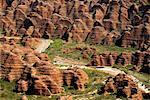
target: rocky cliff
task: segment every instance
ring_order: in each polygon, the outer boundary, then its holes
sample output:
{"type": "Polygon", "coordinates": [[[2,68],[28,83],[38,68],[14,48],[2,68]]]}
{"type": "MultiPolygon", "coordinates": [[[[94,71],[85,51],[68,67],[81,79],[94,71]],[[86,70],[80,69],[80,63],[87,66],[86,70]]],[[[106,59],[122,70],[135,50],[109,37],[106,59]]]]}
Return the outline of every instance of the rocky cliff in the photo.
{"type": "Polygon", "coordinates": [[[99,43],[107,45],[116,44],[123,47],[135,47],[139,48],[144,47],[144,49],[148,49],[150,38],[150,11],[149,0],[91,0],[50,0],[52,1],[44,0],[6,0],[2,0],[0,3],[1,12],[0,15],[0,27],[4,30],[3,34],[7,36],[27,36],[41,38],[50,38],[52,39],[57,38],[61,38],[67,41],[74,40],[80,42],[87,41],[91,41],[91,43],[99,43]]]}
{"type": "Polygon", "coordinates": [[[64,90],[63,85],[70,86],[71,86],[78,90],[84,90],[85,86],[88,82],[88,76],[83,70],[76,68],[65,70],[59,70],[56,66],[52,64],[47,54],[42,53],[38,53],[29,47],[17,45],[10,45],[9,43],[5,43],[1,45],[0,46],[0,52],[1,50],[0,57],[0,63],[1,61],[0,70],[0,79],[3,79],[9,81],[16,81],[16,92],[23,92],[28,94],[43,95],[48,96],[52,94],[56,94],[64,92],[64,90]]]}

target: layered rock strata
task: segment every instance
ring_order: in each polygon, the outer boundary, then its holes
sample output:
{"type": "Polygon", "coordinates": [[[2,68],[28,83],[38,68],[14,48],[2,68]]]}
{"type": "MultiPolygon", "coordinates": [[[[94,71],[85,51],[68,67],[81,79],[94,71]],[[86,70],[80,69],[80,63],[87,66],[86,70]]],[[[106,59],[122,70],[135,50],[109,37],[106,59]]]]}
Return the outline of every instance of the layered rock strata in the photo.
{"type": "Polygon", "coordinates": [[[70,86],[71,86],[78,90],[84,90],[85,86],[88,82],[88,76],[83,70],[76,68],[65,70],[60,70],[53,65],[50,60],[47,54],[41,53],[39,53],[27,46],[27,47],[22,46],[15,44],[17,45],[11,45],[8,43],[6,44],[4,44],[0,45],[0,52],[1,50],[0,57],[0,63],[1,61],[0,70],[0,79],[3,79],[9,81],[16,81],[16,91],[19,92],[23,92],[27,94],[43,95],[48,96],[52,94],[56,94],[64,92],[64,90],[63,85],[70,86]]]}
{"type": "Polygon", "coordinates": [[[2,28],[4,36],[14,36],[27,37],[25,36],[40,38],[44,38],[48,39],[49,38],[53,39],[57,38],[61,38],[67,41],[71,41],[73,40],[79,42],[89,41],[92,43],[97,44],[101,43],[107,45],[115,44],[124,47],[135,47],[140,48],[143,46],[148,46],[150,39],[150,11],[148,3],[150,3],[149,0],[140,0],[136,1],[132,0],[94,0],[90,1],[86,0],[61,0],[53,1],[55,0],[50,1],[34,0],[2,0],[0,3],[0,11],[3,13],[0,13],[0,28],[2,28]]]}
{"type": "Polygon", "coordinates": [[[107,78],[109,79],[107,80],[103,90],[104,90],[104,94],[107,95],[109,93],[111,93],[116,92],[116,93],[118,97],[122,96],[127,98],[131,98],[133,100],[137,100],[138,97],[138,100],[143,100],[142,92],[138,87],[137,83],[132,80],[128,75],[123,74],[119,74],[113,78],[111,77],[107,78]]]}
{"type": "Polygon", "coordinates": [[[149,62],[150,53],[149,51],[145,51],[141,52],[142,51],[137,51],[132,53],[124,52],[120,54],[120,55],[116,53],[104,53],[97,55],[99,54],[94,54],[93,57],[92,61],[87,65],[94,66],[113,66],[115,64],[123,66],[122,65],[124,66],[132,64],[135,68],[136,69],[139,71],[146,72],[146,73],[150,73],[150,65],[149,67],[150,60],[149,62]]]}

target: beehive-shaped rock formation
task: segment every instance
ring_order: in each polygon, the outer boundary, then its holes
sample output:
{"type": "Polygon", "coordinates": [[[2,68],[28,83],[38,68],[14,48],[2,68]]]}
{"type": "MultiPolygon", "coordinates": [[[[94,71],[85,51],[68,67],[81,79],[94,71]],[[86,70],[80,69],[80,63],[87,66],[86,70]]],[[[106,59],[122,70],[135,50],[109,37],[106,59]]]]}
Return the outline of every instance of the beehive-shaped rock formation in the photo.
{"type": "Polygon", "coordinates": [[[140,100],[142,100],[143,99],[141,90],[139,89],[137,83],[133,81],[130,77],[124,74],[119,74],[113,78],[112,77],[108,78],[104,87],[104,91],[105,95],[108,93],[112,93],[116,91],[116,94],[119,96],[123,96],[129,98],[133,98],[131,99],[136,100],[138,98],[140,100]]]}
{"type": "Polygon", "coordinates": [[[150,20],[149,7],[149,0],[141,0],[134,2],[134,0],[97,0],[87,1],[89,0],[84,1],[76,0],[68,1],[62,0],[52,1],[32,0],[34,1],[28,0],[2,0],[0,3],[0,11],[3,13],[0,13],[0,28],[2,28],[4,32],[2,33],[6,36],[18,36],[23,37],[21,36],[27,37],[25,36],[40,38],[44,38],[48,39],[49,38],[53,39],[57,38],[61,38],[67,41],[71,41],[73,40],[79,42],[89,41],[92,43],[99,43],[107,45],[112,45],[114,42],[117,45],[124,47],[134,47],[141,48],[141,46],[146,45],[150,42],[149,33],[150,20]],[[114,34],[114,30],[117,34],[114,34]]]}

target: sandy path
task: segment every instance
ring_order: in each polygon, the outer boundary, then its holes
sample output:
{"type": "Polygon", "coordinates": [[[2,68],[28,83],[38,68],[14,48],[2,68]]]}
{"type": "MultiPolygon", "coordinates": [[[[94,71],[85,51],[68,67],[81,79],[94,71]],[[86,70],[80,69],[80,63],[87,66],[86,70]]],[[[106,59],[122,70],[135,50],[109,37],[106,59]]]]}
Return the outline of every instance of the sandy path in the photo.
{"type": "MultiPolygon", "coordinates": [[[[58,68],[62,69],[66,69],[72,67],[76,67],[88,69],[94,70],[94,69],[94,68],[85,66],[84,65],[80,63],[81,64],[77,63],[75,65],[75,62],[70,61],[72,60],[64,59],[65,58],[61,59],[61,57],[57,57],[53,60],[55,60],[54,64],[61,65],[63,66],[58,68]]],[[[107,66],[99,67],[99,66],[95,68],[97,71],[98,70],[102,71],[111,75],[114,76],[118,75],[120,73],[125,74],[125,72],[120,70],[116,68],[106,67],[107,66]]],[[[146,93],[150,93],[150,92],[145,86],[145,84],[144,86],[142,82],[141,82],[135,77],[131,75],[129,75],[127,74],[129,78],[130,78],[134,81],[138,83],[138,87],[146,93]]]]}
{"type": "MultiPolygon", "coordinates": [[[[38,44],[40,45],[36,46],[35,52],[36,51],[40,53],[44,52],[49,46],[52,42],[53,44],[53,41],[49,39],[43,39],[40,38],[38,39],[42,42],[38,44]]],[[[19,37],[14,37],[16,36],[10,37],[4,36],[0,36],[0,38],[5,37],[3,38],[10,39],[15,39],[19,40],[23,38],[19,37]]]]}
{"type": "Polygon", "coordinates": [[[40,53],[44,52],[49,46],[52,42],[53,44],[53,41],[48,39],[41,39],[41,43],[39,44],[35,50],[36,51],[40,53]]]}

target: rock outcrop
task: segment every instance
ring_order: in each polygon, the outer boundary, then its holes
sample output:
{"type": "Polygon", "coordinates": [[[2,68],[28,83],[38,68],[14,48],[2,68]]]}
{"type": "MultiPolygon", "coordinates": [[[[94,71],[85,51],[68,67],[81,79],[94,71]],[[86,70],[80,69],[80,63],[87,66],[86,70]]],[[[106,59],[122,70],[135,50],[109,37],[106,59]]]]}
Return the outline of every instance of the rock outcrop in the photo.
{"type": "Polygon", "coordinates": [[[92,66],[90,65],[95,66],[113,66],[111,65],[115,64],[115,60],[117,59],[118,55],[117,53],[112,54],[110,53],[104,53],[99,55],[95,54],[92,56],[93,59],[88,65],[92,66]]]}
{"type": "MultiPolygon", "coordinates": [[[[38,46],[40,42],[39,38],[50,39],[55,39],[57,38],[65,40],[66,42],[70,42],[74,41],[79,42],[88,42],[93,44],[112,45],[116,45],[124,48],[133,47],[141,50],[133,53],[122,52],[121,54],[113,53],[108,53],[96,54],[97,50],[94,48],[83,48],[83,49],[79,47],[68,50],[69,49],[64,50],[64,53],[73,52],[71,51],[80,50],[83,55],[83,59],[89,59],[93,54],[93,60],[87,65],[96,66],[111,66],[115,64],[124,65],[133,64],[135,69],[146,73],[150,73],[150,5],[149,7],[150,0],[49,0],[0,0],[0,35],[5,36],[0,38],[0,42],[3,44],[0,44],[0,79],[11,81],[16,81],[16,92],[23,92],[28,94],[43,95],[48,96],[52,94],[56,94],[64,92],[63,85],[72,86],[76,89],[83,91],[85,88],[85,86],[88,82],[88,76],[83,70],[76,68],[64,70],[59,70],[52,64],[50,60],[46,54],[36,52],[34,49],[38,46]]],[[[113,78],[108,79],[104,88],[105,93],[109,92],[113,92],[117,91],[117,96],[123,96],[134,99],[139,98],[139,100],[142,100],[141,91],[137,88],[137,84],[135,82],[125,75],[120,74],[113,78]]],[[[73,99],[70,97],[62,97],[62,99],[73,99]]]]}
{"type": "Polygon", "coordinates": [[[82,91],[85,89],[85,86],[88,82],[88,76],[83,70],[76,68],[71,68],[73,69],[68,69],[63,71],[63,79],[64,83],[63,81],[64,85],[69,86],[74,86],[74,88],[82,91]]]}
{"type": "Polygon", "coordinates": [[[150,15],[150,11],[148,3],[150,3],[149,0],[139,0],[135,2],[134,0],[94,0],[90,1],[86,0],[62,0],[52,1],[32,0],[34,1],[28,0],[2,0],[0,3],[0,8],[1,13],[0,22],[0,28],[2,28],[4,32],[2,33],[6,36],[18,36],[23,37],[21,36],[27,37],[25,36],[40,38],[44,38],[48,39],[49,38],[53,39],[57,38],[61,38],[67,41],[71,41],[73,40],[79,42],[90,41],[91,43],[108,45],[115,44],[124,47],[135,47],[139,48],[148,44],[150,40],[150,15]]]}
{"type": "Polygon", "coordinates": [[[1,51],[0,56],[1,67],[0,72],[0,79],[2,79],[10,81],[16,81],[16,91],[18,92],[22,92],[28,94],[43,95],[48,96],[52,94],[56,94],[64,92],[63,85],[72,86],[76,89],[79,90],[84,90],[86,82],[87,84],[88,82],[88,77],[86,73],[83,70],[75,68],[62,71],[55,67],[51,62],[47,54],[41,53],[39,53],[34,50],[29,46],[12,45],[10,45],[10,43],[3,42],[5,43],[1,45],[0,46],[1,51]]]}
{"type": "Polygon", "coordinates": [[[122,96],[127,98],[131,98],[132,100],[136,100],[138,97],[138,100],[142,100],[143,99],[142,92],[138,87],[137,83],[132,80],[128,75],[124,74],[119,74],[113,78],[111,77],[107,78],[109,79],[107,80],[103,90],[105,95],[107,95],[109,93],[116,93],[118,97],[122,96]]]}
{"type": "Polygon", "coordinates": [[[150,53],[149,51],[145,51],[141,52],[142,51],[137,51],[132,53],[124,52],[119,55],[116,53],[104,53],[97,55],[99,54],[94,54],[92,60],[88,65],[93,66],[113,66],[114,64],[121,65],[125,66],[128,65],[132,64],[135,68],[136,69],[139,71],[143,72],[150,73],[150,66],[149,64],[150,60],[149,62],[150,53]]]}
{"type": "Polygon", "coordinates": [[[139,71],[144,72],[150,74],[150,52],[136,52],[134,53],[132,58],[133,58],[132,64],[136,65],[137,66],[142,66],[141,70],[139,71]]]}

